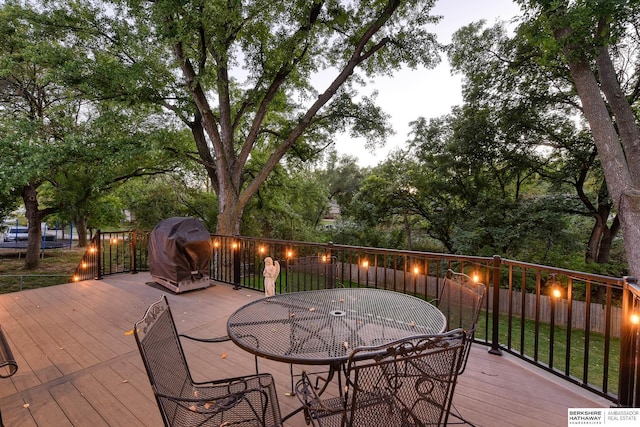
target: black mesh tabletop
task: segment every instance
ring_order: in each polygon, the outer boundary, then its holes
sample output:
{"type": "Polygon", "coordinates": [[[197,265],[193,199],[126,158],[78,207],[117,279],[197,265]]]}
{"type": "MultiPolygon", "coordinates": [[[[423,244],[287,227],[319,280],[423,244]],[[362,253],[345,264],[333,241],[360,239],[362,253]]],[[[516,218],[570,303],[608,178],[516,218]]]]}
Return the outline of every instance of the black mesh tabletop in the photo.
{"type": "Polygon", "coordinates": [[[341,288],[281,294],[256,300],[240,308],[229,317],[227,325],[228,335],[239,346],[245,350],[263,357],[288,363],[313,365],[342,363],[346,360],[351,350],[357,346],[377,345],[418,334],[435,334],[444,332],[446,325],[445,316],[433,305],[416,297],[391,291],[363,288],[341,288]]]}

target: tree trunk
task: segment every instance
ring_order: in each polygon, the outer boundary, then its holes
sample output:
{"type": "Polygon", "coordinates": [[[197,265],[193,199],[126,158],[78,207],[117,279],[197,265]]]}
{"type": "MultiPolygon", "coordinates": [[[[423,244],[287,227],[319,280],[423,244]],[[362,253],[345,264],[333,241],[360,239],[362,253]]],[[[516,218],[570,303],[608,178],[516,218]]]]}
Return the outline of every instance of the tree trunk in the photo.
{"type": "Polygon", "coordinates": [[[88,247],[87,229],[86,225],[87,223],[86,218],[82,217],[77,217],[73,219],[76,226],[76,232],[78,236],[78,247],[88,247]]]}
{"type": "Polygon", "coordinates": [[[596,216],[596,221],[593,227],[587,246],[587,250],[585,256],[585,263],[594,263],[598,257],[598,250],[603,230],[602,222],[600,218],[596,216]]]}
{"type": "Polygon", "coordinates": [[[626,165],[629,169],[634,188],[640,186],[640,142],[640,128],[637,123],[637,118],[620,86],[615,68],[612,62],[607,47],[600,47],[596,60],[601,89],[605,96],[613,113],[623,147],[627,157],[627,161],[626,165]]]}
{"type": "Polygon", "coordinates": [[[27,249],[25,257],[25,268],[28,270],[36,269],[39,265],[42,240],[41,218],[37,196],[37,191],[35,185],[30,184],[22,188],[22,197],[25,207],[26,215],[28,223],[28,240],[27,249]]]}
{"type": "Polygon", "coordinates": [[[587,263],[594,262],[600,264],[604,264],[608,262],[610,258],[610,253],[613,241],[619,230],[619,216],[615,216],[611,226],[607,226],[607,221],[611,213],[611,204],[599,204],[595,216],[595,222],[588,244],[585,260],[587,263]]]}
{"type": "Polygon", "coordinates": [[[621,196],[620,206],[619,210],[620,222],[623,233],[623,237],[625,244],[625,251],[630,270],[630,275],[634,277],[640,277],[640,192],[636,189],[626,189],[621,196]]]}
{"type": "Polygon", "coordinates": [[[404,219],[405,231],[407,239],[407,250],[411,251],[412,249],[412,239],[411,226],[408,217],[408,213],[406,208],[404,214],[404,219]]]}
{"type": "MultiPolygon", "coordinates": [[[[603,168],[608,189],[619,215],[630,272],[634,277],[640,277],[640,191],[634,187],[629,163],[639,163],[640,159],[626,156],[608,110],[593,72],[586,61],[572,59],[567,62],[583,107],[584,114],[590,126],[603,168]]],[[[568,48],[567,58],[575,58],[577,48],[572,49],[568,48]]],[[[563,35],[557,35],[560,39],[563,35]]]]}
{"type": "Polygon", "coordinates": [[[235,193],[227,188],[221,187],[218,193],[219,207],[219,212],[217,217],[216,232],[218,234],[231,236],[240,235],[240,225],[244,207],[235,193]]]}
{"type": "Polygon", "coordinates": [[[604,228],[600,241],[596,261],[599,264],[604,264],[608,262],[610,257],[610,254],[613,238],[610,228],[604,228]]]}

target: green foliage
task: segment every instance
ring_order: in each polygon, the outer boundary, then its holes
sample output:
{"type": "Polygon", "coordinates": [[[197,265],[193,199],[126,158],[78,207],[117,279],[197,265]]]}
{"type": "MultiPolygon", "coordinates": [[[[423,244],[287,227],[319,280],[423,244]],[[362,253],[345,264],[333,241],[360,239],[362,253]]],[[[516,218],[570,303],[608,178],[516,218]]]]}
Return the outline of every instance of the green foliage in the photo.
{"type": "Polygon", "coordinates": [[[215,213],[209,210],[215,206],[212,194],[204,189],[197,185],[189,185],[190,180],[184,178],[190,175],[171,174],[167,175],[146,177],[129,182],[120,188],[117,193],[131,212],[134,222],[131,226],[136,229],[150,231],[162,220],[172,217],[194,216],[201,219],[207,229],[213,230],[215,222],[215,213]]]}
{"type": "MultiPolygon", "coordinates": [[[[375,103],[376,91],[367,91],[365,78],[390,73],[403,67],[433,66],[439,62],[439,45],[428,27],[440,19],[429,14],[435,0],[328,2],[294,2],[289,4],[260,0],[247,2],[191,1],[187,2],[131,0],[115,2],[119,11],[117,21],[129,24],[149,37],[139,39],[146,47],[152,39],[154,47],[164,49],[165,59],[155,50],[146,59],[171,74],[182,78],[189,93],[189,100],[185,100],[183,90],[171,84],[158,91],[163,104],[170,107],[192,131],[198,148],[198,157],[205,167],[219,201],[218,232],[238,233],[239,217],[283,159],[289,164],[313,160],[331,144],[331,137],[335,132],[348,130],[351,134],[365,137],[373,145],[380,143],[392,132],[387,122],[388,117],[375,103]],[[175,102],[169,95],[173,92],[185,102],[175,102]]],[[[114,60],[124,63],[117,54],[114,60]]]]}
{"type": "Polygon", "coordinates": [[[327,190],[317,178],[315,172],[309,169],[287,170],[277,168],[247,207],[243,219],[242,230],[243,234],[293,240],[311,241],[318,240],[320,233],[318,229],[320,220],[327,209],[329,204],[329,195],[327,190]]]}
{"type": "MultiPolygon", "coordinates": [[[[454,69],[464,74],[465,117],[474,111],[486,111],[487,121],[494,129],[494,149],[481,146],[494,158],[499,159],[505,173],[498,180],[502,183],[509,183],[505,194],[512,193],[515,200],[543,198],[543,203],[548,205],[548,214],[541,216],[542,210],[525,206],[528,211],[537,212],[531,225],[538,223],[552,235],[536,237],[536,227],[528,227],[526,219],[519,228],[535,241],[534,249],[514,250],[524,256],[535,254],[533,259],[538,262],[556,262],[561,265],[574,262],[571,257],[562,256],[565,250],[581,252],[580,246],[588,248],[585,259],[608,259],[609,230],[615,238],[615,212],[604,182],[604,176],[591,133],[578,119],[581,109],[568,69],[559,56],[555,40],[538,26],[542,21],[530,19],[520,25],[515,37],[509,38],[501,24],[484,30],[482,22],[463,27],[455,34],[448,53],[454,69]],[[577,221],[576,217],[594,218],[590,224],[583,221],[577,221]],[[543,48],[536,42],[544,40],[552,44],[543,48]],[[570,244],[573,239],[581,243],[570,244]]],[[[487,129],[487,125],[480,125],[475,128],[487,129]]],[[[527,218],[521,212],[517,218],[527,218]]],[[[504,221],[509,224],[509,216],[504,221]]]]}
{"type": "Polygon", "coordinates": [[[76,221],[93,227],[120,224],[123,206],[109,193],[122,184],[136,177],[170,172],[194,145],[190,136],[167,125],[170,121],[164,112],[149,103],[149,94],[143,94],[146,88],[157,88],[142,81],[153,72],[148,63],[137,63],[131,49],[136,45],[122,37],[130,28],[111,24],[118,23],[98,8],[79,2],[35,4],[33,9],[11,2],[0,10],[8,19],[0,27],[4,35],[0,53],[1,102],[0,125],[3,131],[3,161],[13,165],[3,177],[3,194],[18,194],[26,184],[39,189],[39,203],[42,216],[53,214],[66,222],[76,221]],[[109,40],[108,46],[117,45],[120,53],[134,61],[124,70],[106,54],[102,42],[109,40]]]}
{"type": "MultiPolygon", "coordinates": [[[[439,19],[429,15],[433,0],[299,3],[288,4],[260,0],[251,2],[122,0],[110,2],[54,1],[37,2],[32,10],[10,0],[0,8],[0,96],[0,215],[13,208],[23,185],[38,187],[40,207],[66,223],[80,217],[95,227],[121,224],[123,208],[132,210],[138,228],[148,229],[169,216],[197,216],[213,231],[230,208],[242,215],[241,234],[288,239],[323,241],[358,245],[508,257],[563,267],[578,266],[604,272],[624,272],[624,251],[614,238],[611,261],[596,267],[583,257],[594,218],[599,215],[611,230],[615,214],[589,130],[577,118],[580,106],[556,40],[547,34],[553,19],[575,19],[577,35],[594,23],[588,12],[629,17],[630,2],[571,2],[570,15],[527,20],[511,38],[501,24],[486,29],[481,22],[459,29],[447,51],[454,70],[464,75],[464,104],[437,120],[415,119],[407,150],[395,152],[386,161],[371,170],[359,168],[354,158],[339,158],[331,148],[332,135],[339,130],[366,137],[372,147],[390,135],[387,115],[376,105],[376,91],[367,87],[366,78],[408,67],[436,65],[440,47],[428,29],[439,19]],[[31,103],[14,89],[20,86],[40,88],[50,102],[31,103]],[[342,216],[329,228],[321,224],[331,201],[339,203],[342,216]]],[[[587,50],[620,38],[618,26],[603,34],[587,50]]],[[[533,11],[549,2],[525,1],[533,11]]]]}

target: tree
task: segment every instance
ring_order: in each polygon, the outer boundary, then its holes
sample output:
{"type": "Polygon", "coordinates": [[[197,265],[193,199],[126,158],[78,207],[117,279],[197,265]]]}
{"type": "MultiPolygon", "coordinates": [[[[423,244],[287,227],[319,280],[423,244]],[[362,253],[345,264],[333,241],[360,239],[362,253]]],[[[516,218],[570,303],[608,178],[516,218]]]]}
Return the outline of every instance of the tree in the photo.
{"type": "Polygon", "coordinates": [[[538,48],[531,44],[523,32],[509,39],[502,24],[484,30],[482,21],[457,30],[449,49],[449,56],[453,69],[464,74],[464,103],[486,107],[492,111],[492,121],[499,126],[504,145],[545,154],[538,156],[527,154],[529,168],[553,185],[547,190],[557,194],[555,201],[565,198],[567,192],[573,190],[575,203],[568,200],[561,205],[551,202],[555,209],[561,208],[568,214],[594,218],[593,226],[586,245],[585,262],[608,263],[613,240],[619,230],[619,221],[608,196],[597,152],[591,136],[579,119],[581,111],[567,68],[561,61],[551,59],[541,62],[538,48]]]}
{"type": "Polygon", "coordinates": [[[527,1],[521,0],[520,3],[528,8],[531,19],[521,30],[527,32],[532,44],[539,47],[547,59],[561,55],[567,65],[585,117],[589,124],[602,166],[609,194],[619,217],[631,274],[638,278],[640,274],[640,127],[631,103],[637,100],[637,57],[629,63],[634,80],[627,88],[630,92],[626,93],[619,77],[624,70],[625,63],[617,60],[625,49],[625,41],[638,48],[637,27],[640,11],[640,4],[635,1],[603,0],[563,1],[534,0],[527,1]]]}
{"type": "Polygon", "coordinates": [[[140,111],[105,100],[97,100],[89,96],[78,76],[79,70],[85,70],[93,55],[80,41],[85,34],[76,33],[72,22],[56,10],[22,7],[19,2],[9,2],[1,8],[0,39],[0,125],[3,131],[0,136],[3,148],[3,190],[7,194],[22,198],[30,230],[25,262],[26,269],[38,266],[41,237],[41,223],[50,213],[59,212],[74,220],[82,238],[92,204],[114,185],[136,176],[164,171],[156,166],[171,167],[173,156],[161,158],[159,147],[169,148],[180,145],[174,131],[165,128],[167,120],[158,118],[151,110],[140,111]],[[46,200],[41,199],[46,192],[46,200]]]}
{"type": "Polygon", "coordinates": [[[39,209],[38,189],[46,180],[46,175],[65,164],[64,154],[58,150],[56,142],[61,140],[64,129],[77,112],[80,103],[74,99],[74,93],[58,83],[56,65],[71,59],[71,52],[50,41],[61,37],[47,27],[30,25],[27,21],[36,15],[30,11],[10,2],[0,9],[0,120],[3,132],[0,136],[7,155],[2,158],[5,182],[3,187],[16,197],[21,197],[25,206],[28,223],[29,238],[25,261],[26,268],[34,268],[38,265],[41,236],[41,222],[50,212],[47,208],[39,209]]]}
{"type": "Polygon", "coordinates": [[[340,156],[334,151],[329,151],[326,161],[326,167],[318,171],[318,178],[328,190],[328,202],[335,201],[340,209],[340,215],[348,214],[353,198],[361,186],[364,178],[365,171],[357,165],[357,158],[348,155],[340,156]]]}
{"type": "MultiPolygon", "coordinates": [[[[174,151],[186,151],[185,145],[192,143],[184,133],[165,129],[163,117],[145,109],[123,109],[119,104],[103,101],[94,117],[87,117],[84,122],[76,124],[76,132],[79,137],[66,142],[63,148],[67,153],[67,162],[63,167],[47,176],[48,189],[47,196],[47,203],[51,210],[63,215],[73,221],[78,233],[78,244],[81,248],[87,245],[87,228],[90,224],[95,228],[106,223],[96,223],[99,217],[105,218],[113,216],[105,214],[104,198],[114,199],[108,195],[128,181],[145,176],[153,176],[171,173],[179,167],[179,161],[173,156],[174,151]]],[[[119,210],[122,216],[123,206],[119,210]]]]}
{"type": "Polygon", "coordinates": [[[190,174],[183,171],[176,171],[176,173],[151,176],[130,181],[120,187],[116,193],[131,212],[136,230],[152,230],[158,223],[167,218],[178,216],[193,216],[201,219],[204,225],[208,228],[215,224],[215,216],[206,209],[211,207],[211,194],[204,189],[195,181],[190,180],[190,174]]]}
{"type": "Polygon", "coordinates": [[[194,135],[200,161],[208,173],[219,204],[217,232],[223,234],[238,234],[243,210],[281,160],[296,153],[315,152],[330,144],[332,133],[349,127],[354,135],[365,135],[373,143],[381,141],[389,132],[385,116],[374,103],[374,94],[358,97],[355,89],[365,78],[380,74],[389,74],[401,67],[432,66],[439,61],[436,38],[427,31],[428,24],[436,23],[439,19],[428,14],[435,0],[316,1],[291,3],[256,0],[248,2],[195,0],[182,2],[130,0],[120,15],[136,17],[136,28],[145,28],[152,22],[156,43],[165,45],[171,51],[196,109],[190,117],[182,116],[194,135]],[[250,176],[247,169],[249,161],[257,155],[262,161],[250,176]],[[312,83],[328,79],[329,83],[317,92],[312,83]]]}

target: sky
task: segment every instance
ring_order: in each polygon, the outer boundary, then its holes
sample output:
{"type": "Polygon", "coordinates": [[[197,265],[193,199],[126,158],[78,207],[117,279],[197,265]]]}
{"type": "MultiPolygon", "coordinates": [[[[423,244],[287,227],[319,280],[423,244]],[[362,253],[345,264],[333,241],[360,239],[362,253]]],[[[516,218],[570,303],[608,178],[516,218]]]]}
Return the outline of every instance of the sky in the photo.
{"type": "MultiPolygon", "coordinates": [[[[358,163],[361,167],[374,166],[385,159],[388,153],[397,147],[404,145],[410,129],[409,123],[419,117],[434,118],[448,114],[452,107],[462,103],[461,88],[461,77],[451,75],[447,60],[444,56],[440,65],[433,69],[402,70],[391,77],[381,77],[374,80],[373,86],[368,86],[367,91],[373,87],[378,91],[377,101],[384,111],[391,116],[390,121],[396,134],[389,138],[385,146],[372,152],[366,149],[364,139],[353,139],[348,135],[339,135],[336,139],[336,148],[339,154],[348,154],[358,158],[358,163]]],[[[497,20],[508,21],[519,13],[519,7],[511,0],[438,0],[432,11],[432,15],[443,15],[441,21],[433,27],[440,43],[450,43],[451,35],[459,28],[472,22],[484,19],[487,25],[493,25],[497,20]]]]}

